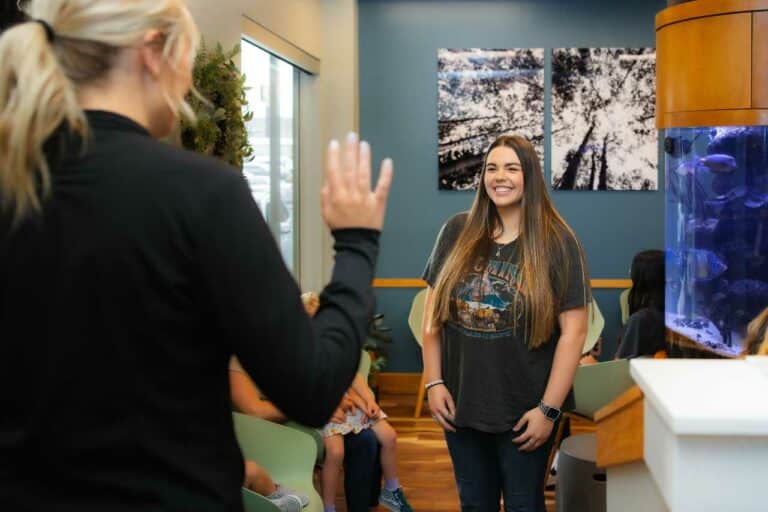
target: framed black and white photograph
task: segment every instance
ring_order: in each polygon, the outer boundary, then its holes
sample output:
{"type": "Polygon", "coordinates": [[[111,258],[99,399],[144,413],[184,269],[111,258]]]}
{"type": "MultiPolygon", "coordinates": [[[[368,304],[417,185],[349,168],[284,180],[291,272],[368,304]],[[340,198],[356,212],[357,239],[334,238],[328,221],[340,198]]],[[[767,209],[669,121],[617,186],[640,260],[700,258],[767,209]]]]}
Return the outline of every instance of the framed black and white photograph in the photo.
{"type": "Polygon", "coordinates": [[[655,125],[655,50],[651,48],[564,48],[552,50],[552,187],[556,190],[658,190],[658,158],[657,131],[655,125]]]}
{"type": "Polygon", "coordinates": [[[469,49],[438,49],[438,157],[439,162],[438,185],[441,190],[472,190],[477,188],[485,150],[499,136],[505,134],[517,134],[527,137],[535,146],[543,163],[544,119],[544,49],[486,49],[473,48],[469,49]]]}

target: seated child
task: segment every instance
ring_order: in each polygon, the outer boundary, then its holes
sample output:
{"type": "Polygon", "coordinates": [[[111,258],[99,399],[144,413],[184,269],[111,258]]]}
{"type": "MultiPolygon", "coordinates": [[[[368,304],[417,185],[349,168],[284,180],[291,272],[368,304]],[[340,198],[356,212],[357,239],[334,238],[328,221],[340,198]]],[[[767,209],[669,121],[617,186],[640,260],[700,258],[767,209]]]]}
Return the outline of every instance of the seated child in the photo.
{"type": "Polygon", "coordinates": [[[301,495],[274,482],[266,470],[253,461],[245,460],[245,478],[243,487],[260,494],[277,506],[283,512],[298,512],[309,504],[308,496],[301,495]]]}
{"type": "Polygon", "coordinates": [[[393,512],[413,512],[399,485],[397,475],[396,452],[396,433],[392,426],[385,420],[387,416],[379,407],[370,389],[359,373],[355,378],[340,407],[334,414],[330,423],[323,428],[326,454],[322,470],[322,494],[325,512],[334,512],[336,491],[338,487],[338,480],[344,457],[344,436],[351,433],[356,434],[366,429],[372,429],[381,446],[381,463],[385,484],[379,497],[379,503],[393,512]],[[350,402],[355,405],[351,411],[349,407],[350,402]]]}

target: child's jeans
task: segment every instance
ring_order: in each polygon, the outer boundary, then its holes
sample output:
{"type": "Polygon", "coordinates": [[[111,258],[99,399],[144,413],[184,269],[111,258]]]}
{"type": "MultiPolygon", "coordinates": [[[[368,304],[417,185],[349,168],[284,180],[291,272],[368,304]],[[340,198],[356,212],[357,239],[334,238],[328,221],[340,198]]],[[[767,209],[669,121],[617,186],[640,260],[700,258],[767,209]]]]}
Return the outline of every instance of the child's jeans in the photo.
{"type": "Polygon", "coordinates": [[[452,460],[461,503],[461,512],[498,512],[500,508],[500,499],[503,492],[505,512],[545,512],[544,492],[544,481],[547,471],[546,465],[556,426],[549,440],[533,452],[521,452],[512,440],[523,433],[510,431],[496,434],[486,433],[468,428],[460,428],[455,432],[444,432],[452,460]]]}

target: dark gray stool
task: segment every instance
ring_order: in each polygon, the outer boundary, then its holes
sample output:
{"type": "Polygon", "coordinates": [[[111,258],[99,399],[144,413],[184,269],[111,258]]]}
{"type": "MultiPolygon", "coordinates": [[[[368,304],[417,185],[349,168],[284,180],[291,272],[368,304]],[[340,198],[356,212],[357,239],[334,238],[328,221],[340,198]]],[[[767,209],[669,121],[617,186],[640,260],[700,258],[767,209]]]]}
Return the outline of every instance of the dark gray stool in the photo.
{"type": "Polygon", "coordinates": [[[606,475],[605,470],[597,468],[595,463],[597,450],[595,434],[582,434],[569,437],[563,441],[560,447],[557,470],[556,499],[556,512],[606,512],[606,475]]]}

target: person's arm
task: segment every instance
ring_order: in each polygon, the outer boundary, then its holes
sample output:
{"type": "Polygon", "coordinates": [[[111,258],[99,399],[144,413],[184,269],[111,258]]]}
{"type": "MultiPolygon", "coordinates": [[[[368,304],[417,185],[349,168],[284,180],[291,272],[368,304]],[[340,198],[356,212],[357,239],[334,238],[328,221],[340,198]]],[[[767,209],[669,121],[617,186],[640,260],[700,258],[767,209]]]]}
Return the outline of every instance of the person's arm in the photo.
{"type": "Polygon", "coordinates": [[[354,378],[352,383],[351,390],[358,396],[366,402],[366,403],[375,402],[375,398],[370,388],[361,374],[357,373],[354,378]]]}
{"type": "Polygon", "coordinates": [[[243,368],[275,406],[290,418],[309,426],[323,426],[334,411],[356,372],[374,301],[371,285],[391,173],[390,164],[384,165],[376,191],[370,191],[370,150],[353,141],[347,144],[343,173],[338,148],[331,147],[326,175],[327,183],[322,195],[323,215],[335,238],[336,261],[331,280],[321,295],[321,306],[314,320],[310,320],[304,309],[297,284],[285,266],[281,255],[244,179],[234,173],[221,181],[218,190],[211,191],[198,219],[201,237],[197,240],[203,287],[212,318],[220,330],[225,352],[236,354],[243,368]]]}
{"type": "MultiPolygon", "coordinates": [[[[572,386],[587,332],[587,307],[579,307],[563,311],[558,318],[561,332],[556,348],[551,371],[542,401],[548,406],[560,409],[564,402],[572,386]]],[[[519,431],[523,426],[527,426],[526,430],[514,440],[520,447],[521,451],[533,451],[546,442],[551,433],[554,423],[545,416],[538,406],[525,413],[513,430],[519,431]]]]}
{"type": "Polygon", "coordinates": [[[259,392],[248,375],[242,372],[230,370],[229,375],[232,402],[236,410],[242,413],[270,421],[277,422],[285,422],[288,418],[273,403],[262,398],[259,392]]]}
{"type": "Polygon", "coordinates": [[[361,374],[359,372],[354,379],[349,393],[352,398],[360,409],[370,418],[377,418],[380,413],[380,408],[377,403],[374,395],[367,383],[361,374]]]}
{"type": "MultiPolygon", "coordinates": [[[[431,314],[434,299],[432,287],[428,285],[425,298],[424,315],[422,322],[422,351],[425,379],[425,385],[442,380],[440,347],[441,341],[442,329],[438,326],[433,325],[431,314]]],[[[455,418],[455,407],[453,399],[445,384],[439,384],[430,387],[427,393],[430,410],[433,416],[443,429],[450,431],[456,431],[452,424],[455,418]]]]}
{"type": "Polygon", "coordinates": [[[581,307],[562,312],[559,316],[559,323],[561,332],[554,357],[552,369],[542,401],[547,405],[560,409],[572,386],[586,336],[588,328],[587,307],[581,307]]]}

